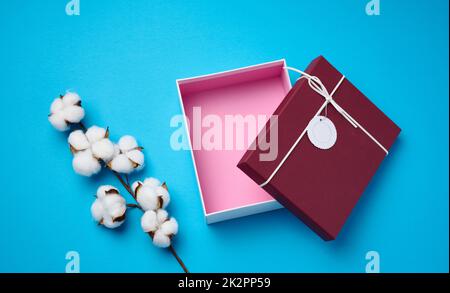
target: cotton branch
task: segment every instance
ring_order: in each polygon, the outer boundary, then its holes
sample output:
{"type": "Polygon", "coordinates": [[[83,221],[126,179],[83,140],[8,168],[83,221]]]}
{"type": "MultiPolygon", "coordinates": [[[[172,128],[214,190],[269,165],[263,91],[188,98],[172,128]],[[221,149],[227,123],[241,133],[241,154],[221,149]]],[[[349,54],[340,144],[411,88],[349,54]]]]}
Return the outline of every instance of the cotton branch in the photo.
{"type": "Polygon", "coordinates": [[[174,249],[171,239],[178,231],[178,222],[170,216],[165,209],[170,200],[167,185],[154,178],[147,178],[143,182],[138,181],[130,185],[127,174],[144,167],[144,159],[143,148],[138,145],[134,137],[128,135],[122,136],[116,145],[109,138],[109,129],[95,126],[86,128],[81,121],[86,114],[81,104],[81,100],[78,94],[69,92],[55,99],[51,105],[48,120],[58,131],[65,131],[70,129],[73,124],[79,129],[71,132],[68,139],[71,152],[74,156],[72,164],[76,173],[88,177],[97,173],[104,167],[110,170],[133,198],[137,204],[127,203],[115,187],[108,185],[101,185],[97,191],[96,199],[91,207],[91,213],[98,224],[111,229],[118,227],[125,221],[125,213],[128,208],[137,208],[144,212],[141,221],[141,227],[149,236],[156,246],[168,248],[185,272],[189,273],[183,262],[174,249]],[[124,174],[125,178],[120,174],[124,174]]]}

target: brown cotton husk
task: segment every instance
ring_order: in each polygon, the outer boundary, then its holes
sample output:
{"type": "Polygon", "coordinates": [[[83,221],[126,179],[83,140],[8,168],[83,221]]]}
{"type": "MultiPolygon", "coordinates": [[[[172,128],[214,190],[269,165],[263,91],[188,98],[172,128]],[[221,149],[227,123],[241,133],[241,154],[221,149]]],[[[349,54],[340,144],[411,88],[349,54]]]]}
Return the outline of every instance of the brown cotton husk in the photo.
{"type": "Polygon", "coordinates": [[[128,158],[131,163],[132,163],[133,169],[135,169],[139,167],[141,165],[128,158]]]}
{"type": "Polygon", "coordinates": [[[105,191],[106,196],[107,195],[111,194],[115,194],[119,195],[119,193],[117,189],[112,188],[107,191],[105,191]]]}
{"type": "Polygon", "coordinates": [[[138,182],[137,186],[134,192],[136,196],[138,194],[138,190],[142,187],[142,183],[140,182],[138,182]]]}
{"type": "Polygon", "coordinates": [[[77,153],[79,151],[73,147],[73,146],[69,144],[70,151],[73,155],[77,153]]]}
{"type": "Polygon", "coordinates": [[[164,207],[163,206],[163,199],[160,195],[158,198],[159,209],[160,208],[164,207]]]}
{"type": "Polygon", "coordinates": [[[126,217],[126,214],[125,211],[123,215],[112,219],[114,223],[115,222],[119,222],[124,221],[126,217]]]}

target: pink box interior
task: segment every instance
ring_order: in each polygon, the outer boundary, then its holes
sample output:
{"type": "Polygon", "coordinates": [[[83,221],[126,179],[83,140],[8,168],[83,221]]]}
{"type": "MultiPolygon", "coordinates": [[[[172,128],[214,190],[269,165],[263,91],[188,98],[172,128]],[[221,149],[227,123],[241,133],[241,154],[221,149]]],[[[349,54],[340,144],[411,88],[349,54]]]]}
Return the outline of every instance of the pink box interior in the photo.
{"type": "MultiPolygon", "coordinates": [[[[219,115],[224,122],[224,115],[265,115],[268,119],[291,88],[289,78],[284,68],[285,64],[284,60],[273,62],[200,77],[178,80],[179,89],[181,101],[184,107],[185,114],[189,120],[189,132],[192,146],[193,107],[201,107],[201,117],[211,114],[219,115]]],[[[196,168],[206,214],[218,212],[273,200],[273,198],[251,180],[248,176],[238,169],[236,165],[246,150],[206,150],[197,150],[193,149],[193,155],[196,168]]],[[[254,137],[250,138],[245,137],[245,142],[254,140],[254,137]]],[[[202,134],[208,129],[202,128],[202,134]]]]}

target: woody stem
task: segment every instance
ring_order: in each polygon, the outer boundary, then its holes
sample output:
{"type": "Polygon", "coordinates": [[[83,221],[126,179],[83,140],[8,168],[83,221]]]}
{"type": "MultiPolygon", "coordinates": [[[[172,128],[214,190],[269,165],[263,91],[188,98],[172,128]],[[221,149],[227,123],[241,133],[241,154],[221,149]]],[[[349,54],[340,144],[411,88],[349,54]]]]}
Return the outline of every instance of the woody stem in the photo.
{"type": "MultiPolygon", "coordinates": [[[[132,197],[137,201],[136,197],[133,191],[129,185],[130,184],[127,184],[120,174],[113,170],[108,167],[108,169],[112,171],[113,173],[125,188],[132,197]]],[[[185,273],[189,273],[188,269],[187,268],[181,259],[176,252],[173,246],[171,245],[168,247],[170,252],[171,252],[178,262],[183,269],[185,273]]],[[[148,233],[147,233],[150,237],[151,239],[152,237],[152,235],[148,233]]]]}
{"type": "MultiPolygon", "coordinates": [[[[107,169],[109,169],[116,177],[124,187],[127,191],[133,198],[137,203],[137,198],[129,184],[129,183],[125,182],[125,181],[120,174],[113,170],[108,166],[106,165],[107,169]]],[[[169,250],[176,259],[180,266],[181,266],[185,273],[189,273],[188,269],[187,268],[181,259],[176,252],[173,246],[172,245],[168,246],[169,250]]],[[[78,122],[79,126],[83,131],[86,131],[86,128],[82,122],[78,122]]],[[[153,239],[152,235],[148,233],[147,233],[151,239],[153,239]]]]}
{"type": "Polygon", "coordinates": [[[126,206],[129,208],[140,208],[139,205],[135,204],[127,204],[126,206]]]}
{"type": "Polygon", "coordinates": [[[115,171],[111,169],[107,166],[107,168],[113,172],[113,173],[125,188],[132,197],[137,201],[137,199],[134,193],[129,185],[129,184],[126,183],[120,174],[115,171]]]}
{"type": "Polygon", "coordinates": [[[189,273],[188,269],[187,268],[181,259],[176,252],[172,244],[171,246],[170,244],[169,249],[170,251],[174,256],[180,265],[183,269],[185,273],[189,273]]]}

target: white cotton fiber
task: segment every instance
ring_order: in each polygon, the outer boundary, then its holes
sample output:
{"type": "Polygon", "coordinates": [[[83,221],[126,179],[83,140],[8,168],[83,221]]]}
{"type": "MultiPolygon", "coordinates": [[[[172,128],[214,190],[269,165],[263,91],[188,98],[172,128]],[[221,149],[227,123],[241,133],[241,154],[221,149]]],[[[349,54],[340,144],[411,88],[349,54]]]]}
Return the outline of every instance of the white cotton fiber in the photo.
{"type": "Polygon", "coordinates": [[[105,138],[106,134],[106,129],[100,127],[93,125],[95,126],[91,126],[86,132],[86,135],[89,141],[89,142],[93,143],[105,138]]]}
{"type": "Polygon", "coordinates": [[[117,203],[114,205],[113,205],[109,208],[109,212],[111,217],[116,220],[118,219],[125,214],[126,210],[126,206],[125,204],[117,203]]]}
{"type": "Polygon", "coordinates": [[[165,248],[169,247],[171,243],[171,239],[160,230],[157,230],[154,235],[153,240],[154,245],[158,247],[165,248]]]}
{"type": "Polygon", "coordinates": [[[155,186],[160,186],[161,184],[161,183],[158,179],[151,177],[146,179],[145,179],[143,183],[144,184],[150,186],[157,187],[155,186]]]}
{"type": "Polygon", "coordinates": [[[127,135],[123,136],[122,136],[119,141],[118,144],[122,152],[126,152],[133,149],[137,148],[138,146],[136,139],[133,136],[127,135]]]}
{"type": "Polygon", "coordinates": [[[100,222],[103,218],[104,210],[100,200],[98,199],[96,199],[92,205],[91,208],[91,213],[93,218],[98,222],[100,222]]]}
{"type": "Polygon", "coordinates": [[[114,146],[112,142],[108,139],[107,138],[103,138],[103,139],[93,143],[91,147],[93,155],[97,158],[101,159],[104,161],[109,161],[114,155],[114,146]]]}
{"type": "Polygon", "coordinates": [[[168,219],[168,212],[166,210],[162,209],[158,209],[156,212],[158,223],[160,223],[160,224],[164,222],[168,219]]]}
{"type": "Polygon", "coordinates": [[[101,170],[101,166],[97,159],[94,158],[90,149],[86,150],[76,153],[74,156],[72,163],[74,169],[76,173],[77,173],[84,176],[90,176],[97,173],[101,170]]]}
{"type": "Polygon", "coordinates": [[[51,104],[50,111],[52,114],[56,113],[60,111],[64,108],[64,104],[61,98],[56,98],[51,104]]]}
{"type": "Polygon", "coordinates": [[[178,224],[176,220],[177,219],[172,218],[171,219],[163,223],[162,223],[160,228],[162,232],[166,235],[174,235],[178,233],[178,224]]]}
{"type": "Polygon", "coordinates": [[[120,154],[121,152],[119,147],[118,144],[114,144],[114,154],[113,158],[114,157],[120,154]]]}
{"type": "Polygon", "coordinates": [[[74,130],[76,131],[72,131],[69,136],[68,139],[69,144],[76,150],[79,151],[84,150],[90,148],[90,144],[82,130],[74,130]]]}
{"type": "Polygon", "coordinates": [[[145,212],[141,218],[141,226],[144,232],[153,232],[157,230],[158,224],[157,219],[156,212],[152,210],[149,210],[145,212]]]}
{"type": "Polygon", "coordinates": [[[139,169],[143,167],[144,163],[144,157],[143,153],[139,150],[135,149],[136,150],[133,150],[126,152],[126,155],[132,162],[137,164],[139,166],[135,169],[139,169]]]}
{"type": "Polygon", "coordinates": [[[148,210],[155,210],[158,208],[159,200],[154,188],[144,185],[138,189],[136,196],[137,201],[143,210],[147,211],[148,210]]]}
{"type": "Polygon", "coordinates": [[[101,198],[105,206],[108,210],[110,213],[117,205],[121,205],[125,204],[125,200],[120,194],[114,193],[106,193],[106,195],[105,196],[101,198]]]}
{"type": "Polygon", "coordinates": [[[51,114],[48,118],[49,122],[51,123],[53,127],[60,131],[64,131],[68,129],[69,128],[68,125],[65,120],[62,112],[57,112],[53,114],[51,114]]]}
{"type": "Polygon", "coordinates": [[[65,120],[71,123],[77,123],[81,121],[84,118],[85,114],[84,109],[78,106],[68,106],[63,109],[63,115],[65,120]]]}
{"type": "Polygon", "coordinates": [[[109,162],[111,169],[119,173],[123,173],[127,174],[132,172],[134,170],[133,165],[133,164],[128,158],[125,154],[120,154],[115,157],[109,162]]]}
{"type": "Polygon", "coordinates": [[[126,209],[125,201],[123,197],[118,194],[107,194],[102,200],[109,217],[113,219],[119,218],[120,217],[125,213],[126,209]]]}
{"type": "Polygon", "coordinates": [[[80,97],[77,93],[71,92],[67,92],[61,99],[63,102],[65,106],[69,106],[74,105],[81,101],[80,97]]]}

